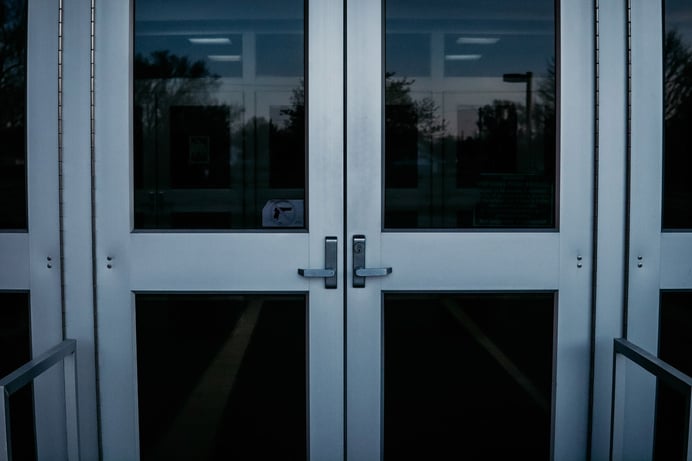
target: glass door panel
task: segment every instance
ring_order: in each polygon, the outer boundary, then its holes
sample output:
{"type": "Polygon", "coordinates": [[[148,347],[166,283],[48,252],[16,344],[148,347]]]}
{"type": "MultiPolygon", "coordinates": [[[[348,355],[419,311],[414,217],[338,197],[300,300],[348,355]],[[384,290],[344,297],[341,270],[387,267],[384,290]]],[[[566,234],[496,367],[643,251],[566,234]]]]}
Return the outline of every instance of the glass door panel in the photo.
{"type": "Polygon", "coordinates": [[[385,12],[385,91],[384,140],[385,228],[552,228],[556,226],[555,203],[556,152],[555,9],[553,0],[533,2],[520,16],[502,2],[488,5],[475,2],[433,3],[431,13],[421,20],[423,6],[413,15],[413,6],[406,2],[387,1],[385,12]]]}
{"type": "Polygon", "coordinates": [[[383,314],[384,407],[383,412],[383,443],[385,459],[478,459],[485,458],[502,459],[520,456],[531,459],[550,459],[551,429],[551,402],[553,371],[555,297],[553,293],[451,294],[384,293],[383,314]]]}
{"type": "Polygon", "coordinates": [[[305,228],[305,115],[304,2],[299,0],[278,3],[267,1],[246,6],[236,3],[220,7],[208,2],[192,5],[176,5],[163,16],[155,1],[139,0],[135,3],[134,76],[134,189],[136,229],[226,229],[305,228]]]}
{"type": "Polygon", "coordinates": [[[306,297],[302,295],[256,295],[182,294],[166,295],[141,293],[136,295],[136,323],[139,415],[141,459],[307,459],[306,382],[306,297]]]}
{"type": "Polygon", "coordinates": [[[444,446],[458,455],[483,452],[483,441],[506,440],[498,425],[479,423],[481,419],[509,421],[514,411],[536,416],[535,437],[521,438],[522,450],[536,458],[579,459],[586,457],[589,397],[593,147],[593,9],[579,1],[545,1],[519,5],[513,2],[388,1],[384,4],[354,0],[347,9],[347,240],[347,269],[347,453],[351,461],[399,457],[402,443],[423,457],[444,446]],[[518,356],[508,359],[524,384],[533,390],[529,394],[485,349],[507,359],[506,346],[524,334],[539,342],[533,361],[518,356]],[[497,411],[475,392],[444,393],[451,383],[497,393],[512,401],[497,411]],[[466,424],[472,425],[469,443],[460,442],[466,424]],[[365,282],[353,278],[356,273],[365,274],[365,282]]]}

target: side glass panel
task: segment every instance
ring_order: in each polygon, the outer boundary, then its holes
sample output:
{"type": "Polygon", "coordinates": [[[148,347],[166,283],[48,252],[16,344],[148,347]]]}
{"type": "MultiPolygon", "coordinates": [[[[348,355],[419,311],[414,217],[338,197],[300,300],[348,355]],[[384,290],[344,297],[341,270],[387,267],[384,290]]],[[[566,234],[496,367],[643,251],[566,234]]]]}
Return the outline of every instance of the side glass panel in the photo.
{"type": "Polygon", "coordinates": [[[307,433],[306,330],[307,312],[305,295],[174,295],[136,294],[136,323],[140,437],[141,460],[166,459],[280,459],[307,460],[307,433]]]}
{"type": "Polygon", "coordinates": [[[165,8],[156,0],[135,0],[134,80],[134,221],[136,229],[226,229],[305,228],[305,149],[304,5],[302,0],[219,3],[211,0],[166,3],[165,8]]]}
{"type": "MultiPolygon", "coordinates": [[[[28,293],[0,293],[0,352],[0,378],[5,376],[31,360],[30,310],[28,293]]],[[[12,459],[21,460],[31,460],[36,459],[36,450],[34,428],[33,394],[32,385],[28,385],[10,397],[10,425],[12,433],[12,459]]]]}
{"type": "MultiPolygon", "coordinates": [[[[689,376],[692,376],[692,318],[692,292],[663,292],[661,296],[659,330],[659,357],[666,362],[689,376]]],[[[683,396],[659,381],[657,388],[656,417],[655,444],[654,458],[658,460],[684,460],[684,446],[687,435],[685,431],[685,413],[686,405],[683,396]]]]}
{"type": "Polygon", "coordinates": [[[25,0],[3,0],[0,4],[0,172],[0,229],[27,229],[26,159],[26,60],[27,38],[27,9],[25,0]]]}
{"type": "Polygon", "coordinates": [[[664,75],[664,175],[663,227],[671,229],[692,229],[692,182],[689,178],[689,173],[692,168],[692,162],[689,144],[689,129],[692,124],[692,4],[685,0],[665,0],[665,26],[663,68],[664,75]]]}
{"type": "Polygon", "coordinates": [[[384,224],[387,229],[416,228],[555,228],[556,135],[555,6],[553,0],[525,2],[503,1],[490,2],[438,0],[414,3],[404,0],[388,0],[386,4],[385,95],[384,224]]]}
{"type": "Polygon", "coordinates": [[[550,459],[554,331],[554,295],[550,293],[507,294],[384,294],[384,459],[550,459]]]}

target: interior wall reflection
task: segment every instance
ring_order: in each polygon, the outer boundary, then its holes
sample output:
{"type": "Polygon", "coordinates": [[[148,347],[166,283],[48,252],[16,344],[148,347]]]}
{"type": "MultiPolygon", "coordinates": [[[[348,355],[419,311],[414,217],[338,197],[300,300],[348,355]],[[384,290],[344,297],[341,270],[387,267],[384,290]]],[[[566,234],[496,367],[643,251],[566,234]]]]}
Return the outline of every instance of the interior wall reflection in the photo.
{"type": "Polygon", "coordinates": [[[385,137],[385,228],[555,228],[556,126],[555,6],[553,0],[525,2],[502,1],[490,2],[438,0],[414,3],[406,0],[388,0],[386,4],[385,137]]]}
{"type": "Polygon", "coordinates": [[[191,3],[180,1],[162,3],[154,0],[137,0],[135,6],[134,73],[134,175],[135,227],[142,229],[222,229],[305,228],[305,125],[304,6],[301,0],[220,3],[208,0],[191,3]]]}
{"type": "Polygon", "coordinates": [[[0,229],[23,229],[27,228],[26,159],[26,60],[27,38],[27,9],[25,0],[3,0],[0,4],[0,229]]]}

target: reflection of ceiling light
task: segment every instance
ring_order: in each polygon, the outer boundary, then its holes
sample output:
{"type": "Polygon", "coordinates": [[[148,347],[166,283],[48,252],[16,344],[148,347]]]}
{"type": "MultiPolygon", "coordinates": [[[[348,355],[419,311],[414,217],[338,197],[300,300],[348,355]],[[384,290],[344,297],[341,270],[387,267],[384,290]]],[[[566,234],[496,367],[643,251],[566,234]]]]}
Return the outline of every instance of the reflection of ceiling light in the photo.
{"type": "Polygon", "coordinates": [[[193,44],[212,45],[221,45],[226,44],[230,45],[232,41],[228,38],[206,38],[200,37],[198,38],[188,38],[188,41],[193,44]]]}
{"type": "Polygon", "coordinates": [[[445,55],[445,60],[450,61],[468,61],[477,60],[481,59],[482,55],[480,54],[458,54],[456,55],[445,55]]]}
{"type": "Polygon", "coordinates": [[[485,37],[459,37],[456,41],[457,44],[485,45],[491,45],[496,43],[500,40],[499,38],[485,37]]]}
{"type": "Polygon", "coordinates": [[[209,55],[208,58],[209,60],[219,62],[237,62],[241,61],[241,56],[239,55],[209,55]]]}

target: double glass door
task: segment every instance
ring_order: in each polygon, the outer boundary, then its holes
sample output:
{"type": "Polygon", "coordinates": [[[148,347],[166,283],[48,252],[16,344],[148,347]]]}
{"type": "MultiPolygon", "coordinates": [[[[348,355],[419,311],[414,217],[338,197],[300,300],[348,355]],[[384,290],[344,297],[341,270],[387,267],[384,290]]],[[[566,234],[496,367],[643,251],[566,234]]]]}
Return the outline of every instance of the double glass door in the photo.
{"type": "Polygon", "coordinates": [[[527,454],[533,458],[582,459],[586,454],[589,398],[593,159],[593,11],[581,1],[539,1],[519,7],[514,2],[428,1],[272,1],[238,2],[137,0],[128,2],[96,1],[95,197],[98,354],[103,459],[350,459],[470,457],[527,454]]]}

